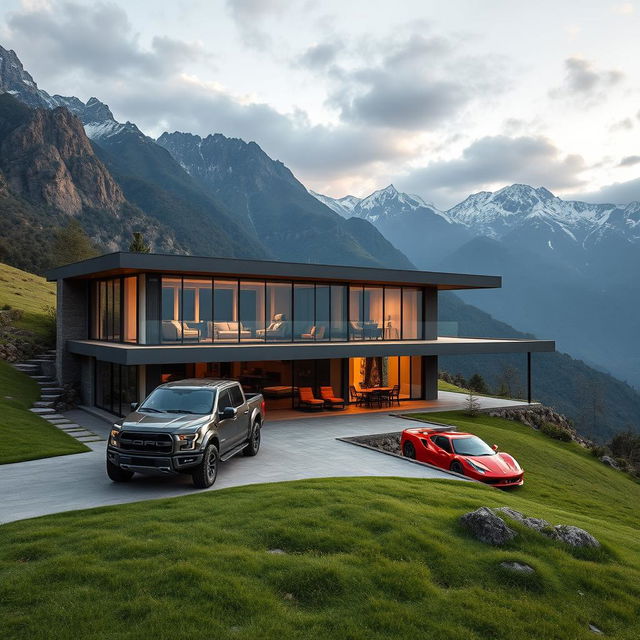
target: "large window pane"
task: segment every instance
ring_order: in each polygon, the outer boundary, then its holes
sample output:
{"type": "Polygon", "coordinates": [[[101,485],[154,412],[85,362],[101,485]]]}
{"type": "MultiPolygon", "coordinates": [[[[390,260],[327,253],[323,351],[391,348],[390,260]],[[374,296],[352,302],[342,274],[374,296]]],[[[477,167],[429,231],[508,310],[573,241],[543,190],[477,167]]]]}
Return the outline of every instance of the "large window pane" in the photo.
{"type": "Polygon", "coordinates": [[[349,287],[349,340],[364,340],[364,331],[363,302],[364,296],[362,287],[349,287]]]}
{"type": "Polygon", "coordinates": [[[331,308],[330,331],[330,337],[332,341],[343,341],[347,340],[347,287],[342,285],[331,285],[331,308]]]}
{"type": "Polygon", "coordinates": [[[411,364],[409,356],[400,356],[400,396],[404,398],[411,398],[411,364]]]}
{"type": "Polygon", "coordinates": [[[110,340],[113,333],[113,282],[110,280],[106,282],[106,329],[104,339],[110,340]]]}
{"type": "Polygon", "coordinates": [[[330,339],[330,309],[331,289],[329,285],[317,284],[315,292],[315,324],[316,328],[314,336],[316,341],[326,341],[330,339]]]}
{"type": "Polygon", "coordinates": [[[132,276],[124,278],[124,333],[123,340],[126,342],[137,342],[137,276],[132,276]]]}
{"type": "Polygon", "coordinates": [[[363,337],[365,340],[382,339],[383,335],[383,291],[382,287],[365,287],[363,297],[363,337]]]}
{"type": "Polygon", "coordinates": [[[112,281],[113,285],[113,327],[110,339],[114,341],[120,341],[121,337],[121,292],[120,279],[116,279],[112,281]]]}
{"type": "Polygon", "coordinates": [[[107,306],[107,285],[106,281],[101,281],[99,284],[99,338],[103,340],[107,340],[108,330],[108,318],[109,316],[107,306]]]}
{"type": "Polygon", "coordinates": [[[404,340],[411,339],[422,339],[422,291],[415,288],[403,288],[403,302],[402,306],[403,312],[402,324],[403,326],[402,337],[404,340]]]}
{"type": "Polygon", "coordinates": [[[385,287],[384,308],[384,338],[387,340],[396,340],[400,339],[401,317],[401,288],[385,287]]]}
{"type": "Polygon", "coordinates": [[[306,284],[294,284],[294,340],[301,341],[309,341],[315,339],[316,328],[314,320],[314,285],[306,284]]]}
{"type": "Polygon", "coordinates": [[[422,356],[411,356],[411,397],[418,400],[422,395],[422,356]]]}
{"type": "Polygon", "coordinates": [[[292,285],[288,283],[267,282],[266,287],[266,311],[267,325],[264,333],[267,341],[291,341],[292,337],[291,307],[292,301],[292,285]]]}
{"type": "Polygon", "coordinates": [[[240,341],[247,341],[264,340],[265,318],[265,284],[262,282],[240,282],[240,341]]]}
{"type": "Polygon", "coordinates": [[[214,303],[213,307],[214,319],[214,330],[213,335],[214,341],[223,342],[238,342],[240,334],[240,329],[237,315],[238,299],[238,285],[237,281],[227,280],[215,280],[214,285],[214,303]]]}
{"type": "Polygon", "coordinates": [[[199,341],[204,342],[211,341],[211,333],[213,329],[212,320],[212,281],[208,279],[198,279],[186,278],[183,280],[182,325],[184,342],[192,342],[199,341]]]}
{"type": "Polygon", "coordinates": [[[162,277],[161,306],[161,341],[164,343],[174,343],[182,341],[183,326],[182,322],[181,303],[182,282],[181,278],[167,277],[162,277]]]}
{"type": "Polygon", "coordinates": [[[96,361],[95,374],[96,375],[95,390],[96,395],[95,400],[96,407],[111,411],[112,396],[111,387],[111,367],[112,367],[111,363],[96,361]]]}

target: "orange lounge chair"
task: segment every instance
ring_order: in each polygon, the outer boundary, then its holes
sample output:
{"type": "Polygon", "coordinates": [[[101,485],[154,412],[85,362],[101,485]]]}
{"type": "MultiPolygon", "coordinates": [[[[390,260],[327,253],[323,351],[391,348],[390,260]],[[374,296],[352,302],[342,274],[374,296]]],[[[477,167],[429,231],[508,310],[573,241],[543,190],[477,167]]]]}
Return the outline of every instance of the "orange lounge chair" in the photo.
{"type": "Polygon", "coordinates": [[[324,407],[324,401],[320,399],[315,398],[311,387],[300,387],[298,391],[300,406],[305,407],[309,409],[317,409],[322,410],[324,407]]]}
{"type": "Polygon", "coordinates": [[[345,399],[334,396],[333,388],[329,386],[320,387],[320,393],[321,397],[326,404],[331,408],[336,408],[345,409],[345,399]]]}

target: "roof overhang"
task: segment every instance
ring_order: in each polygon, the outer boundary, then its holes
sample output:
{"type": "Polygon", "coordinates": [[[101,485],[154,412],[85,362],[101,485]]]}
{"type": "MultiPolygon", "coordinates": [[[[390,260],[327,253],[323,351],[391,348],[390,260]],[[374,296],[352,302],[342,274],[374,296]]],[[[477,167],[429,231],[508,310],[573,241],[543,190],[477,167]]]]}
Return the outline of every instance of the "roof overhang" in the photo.
{"type": "Polygon", "coordinates": [[[442,337],[436,340],[416,341],[378,341],[327,343],[297,343],[206,345],[133,345],[85,340],[71,340],[66,343],[67,350],[74,354],[94,357],[100,360],[125,365],[154,364],[175,364],[179,363],[325,359],[333,358],[435,355],[442,356],[477,354],[495,354],[541,352],[554,352],[556,342],[545,340],[527,340],[442,337]]]}
{"type": "Polygon", "coordinates": [[[228,277],[266,278],[270,279],[349,282],[394,285],[433,286],[441,289],[501,288],[501,277],[497,276],[363,267],[234,259],[178,255],[146,254],[122,252],[116,252],[59,267],[46,273],[47,280],[51,281],[74,278],[94,278],[150,272],[192,275],[217,275],[228,277]]]}

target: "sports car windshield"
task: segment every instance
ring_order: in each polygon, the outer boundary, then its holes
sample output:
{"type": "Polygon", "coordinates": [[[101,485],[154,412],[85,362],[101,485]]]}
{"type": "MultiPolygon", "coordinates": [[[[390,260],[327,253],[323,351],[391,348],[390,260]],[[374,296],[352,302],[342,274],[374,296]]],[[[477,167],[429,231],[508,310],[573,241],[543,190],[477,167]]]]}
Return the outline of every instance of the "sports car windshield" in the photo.
{"type": "Polygon", "coordinates": [[[215,390],[211,389],[175,388],[158,388],[148,397],[138,409],[139,412],[160,413],[197,414],[202,415],[211,413],[213,409],[213,405],[215,398],[215,390]]]}
{"type": "Polygon", "coordinates": [[[452,438],[453,447],[455,452],[460,455],[475,456],[482,456],[495,455],[495,452],[486,443],[476,436],[469,436],[471,437],[456,438],[452,438]]]}

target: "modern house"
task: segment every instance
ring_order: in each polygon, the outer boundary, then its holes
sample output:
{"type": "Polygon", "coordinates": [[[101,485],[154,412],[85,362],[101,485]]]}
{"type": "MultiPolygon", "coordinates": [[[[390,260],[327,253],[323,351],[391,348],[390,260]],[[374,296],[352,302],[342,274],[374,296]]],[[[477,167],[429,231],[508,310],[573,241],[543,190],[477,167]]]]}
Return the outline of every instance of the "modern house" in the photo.
{"type": "Polygon", "coordinates": [[[438,336],[438,291],[501,287],[501,277],[402,270],[119,252],[56,268],[47,274],[49,281],[57,281],[57,370],[60,383],[79,383],[83,402],[119,415],[127,413],[131,402],[140,400],[159,383],[187,377],[228,377],[237,379],[249,390],[262,391],[270,408],[296,408],[298,387],[332,387],[335,394],[349,399],[351,389],[399,385],[400,399],[437,399],[438,355],[506,353],[530,354],[534,352],[554,351],[554,341],[438,336]]]}

